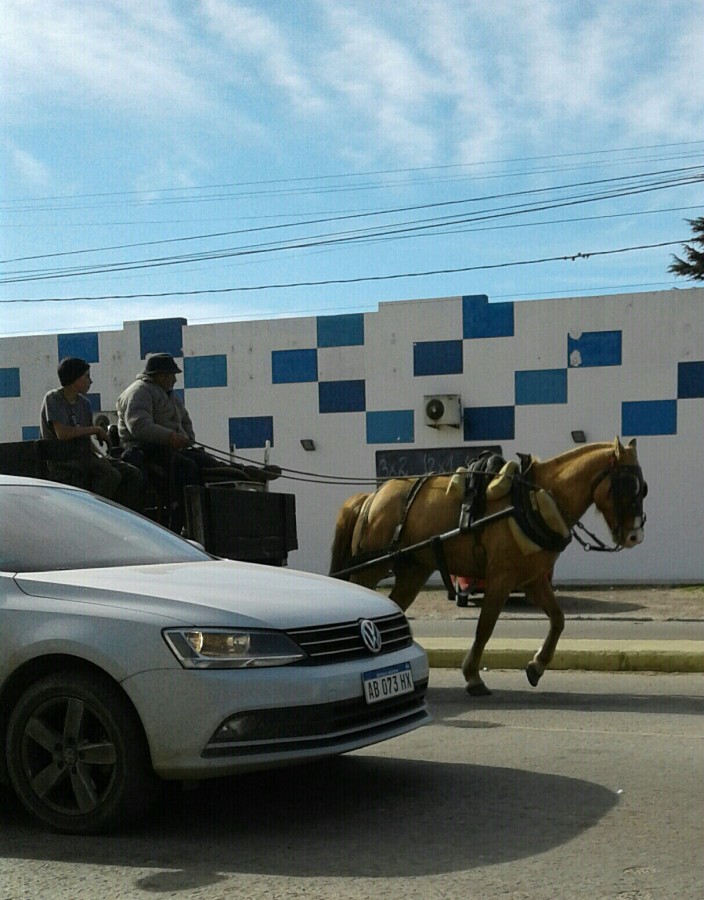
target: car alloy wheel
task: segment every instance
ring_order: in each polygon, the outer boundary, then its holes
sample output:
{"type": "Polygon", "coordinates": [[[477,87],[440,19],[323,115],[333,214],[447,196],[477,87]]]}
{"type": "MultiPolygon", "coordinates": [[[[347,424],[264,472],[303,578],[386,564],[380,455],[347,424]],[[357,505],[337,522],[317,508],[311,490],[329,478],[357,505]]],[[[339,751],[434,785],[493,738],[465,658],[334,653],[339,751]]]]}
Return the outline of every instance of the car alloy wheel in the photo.
{"type": "Polygon", "coordinates": [[[103,676],[88,672],[60,672],[45,678],[29,687],[16,704],[9,720],[7,747],[7,765],[13,788],[29,812],[57,831],[69,833],[93,833],[111,828],[141,813],[152,800],[157,781],[151,769],[144,736],[135,712],[120,690],[103,676]]]}

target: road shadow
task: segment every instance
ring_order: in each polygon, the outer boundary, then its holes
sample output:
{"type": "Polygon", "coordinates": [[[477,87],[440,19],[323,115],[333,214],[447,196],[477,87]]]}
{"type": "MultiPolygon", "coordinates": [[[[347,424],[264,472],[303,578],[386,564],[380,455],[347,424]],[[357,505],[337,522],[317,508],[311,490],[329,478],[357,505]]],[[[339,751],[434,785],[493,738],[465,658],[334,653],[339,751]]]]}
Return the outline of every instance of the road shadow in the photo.
{"type": "MultiPolygon", "coordinates": [[[[490,710],[534,710],[634,713],[650,716],[659,714],[704,716],[704,697],[687,695],[620,694],[616,693],[562,692],[546,690],[539,687],[535,689],[501,690],[493,688],[491,696],[471,697],[465,691],[462,675],[458,672],[457,687],[432,688],[432,683],[427,695],[428,704],[436,724],[456,724],[450,721],[458,716],[476,712],[479,716],[490,710]]],[[[485,673],[485,679],[490,685],[491,673],[485,673]]],[[[472,727],[461,723],[459,727],[472,727]]]]}
{"type": "Polygon", "coordinates": [[[0,853],[17,858],[156,870],[135,882],[141,890],[162,893],[211,885],[230,873],[264,874],[287,877],[406,877],[436,875],[532,857],[570,841],[594,825],[619,802],[615,794],[601,785],[565,776],[498,767],[381,757],[351,754],[319,764],[202,783],[191,791],[170,788],[156,811],[128,834],[78,838],[44,832],[24,815],[16,801],[3,792],[0,807],[0,853]]]}

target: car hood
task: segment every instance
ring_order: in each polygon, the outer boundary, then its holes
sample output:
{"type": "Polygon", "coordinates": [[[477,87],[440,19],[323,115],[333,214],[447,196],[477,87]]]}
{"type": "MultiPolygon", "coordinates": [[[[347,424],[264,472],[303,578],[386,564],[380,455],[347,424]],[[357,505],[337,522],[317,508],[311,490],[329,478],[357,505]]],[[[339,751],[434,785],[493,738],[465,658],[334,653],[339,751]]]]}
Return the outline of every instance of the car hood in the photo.
{"type": "Polygon", "coordinates": [[[119,610],[147,618],[156,616],[167,624],[198,625],[230,625],[287,629],[349,621],[392,614],[399,611],[395,603],[374,592],[336,579],[304,572],[226,560],[88,569],[19,574],[15,579],[21,590],[28,595],[102,608],[102,615],[119,614],[119,610]]]}

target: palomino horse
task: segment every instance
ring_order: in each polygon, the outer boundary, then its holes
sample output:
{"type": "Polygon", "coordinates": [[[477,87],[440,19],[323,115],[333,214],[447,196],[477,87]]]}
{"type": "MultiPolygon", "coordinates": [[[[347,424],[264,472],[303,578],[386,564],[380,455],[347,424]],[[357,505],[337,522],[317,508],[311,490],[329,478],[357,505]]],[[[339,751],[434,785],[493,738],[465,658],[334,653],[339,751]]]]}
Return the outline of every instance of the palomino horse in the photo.
{"type": "MultiPolygon", "coordinates": [[[[565,619],[555,597],[550,576],[561,549],[570,541],[570,531],[593,503],[604,517],[617,547],[632,548],[643,541],[643,499],[647,490],[637,458],[635,439],[625,448],[617,437],[614,442],[586,444],[543,462],[530,456],[528,466],[511,477],[550,503],[561,527],[562,541],[557,550],[554,541],[549,549],[523,538],[509,516],[472,531],[459,532],[442,543],[447,570],[455,575],[485,579],[485,591],[473,643],[461,665],[470,695],[490,694],[479,673],[482,654],[510,592],[519,589],[550,618],[547,638],[525,670],[534,687],[553,658],[565,619]]],[[[392,571],[390,550],[402,552],[394,556],[395,583],[390,596],[405,612],[438,565],[437,555],[427,539],[457,529],[462,503],[462,493],[450,489],[451,475],[431,475],[415,490],[416,477],[390,480],[372,494],[357,494],[347,500],[339,512],[332,552],[330,574],[373,588],[392,571]],[[404,555],[403,547],[422,545],[404,555]],[[348,573],[344,571],[364,562],[364,566],[348,573]]],[[[512,506],[512,494],[494,498],[487,494],[486,517],[512,506]]]]}

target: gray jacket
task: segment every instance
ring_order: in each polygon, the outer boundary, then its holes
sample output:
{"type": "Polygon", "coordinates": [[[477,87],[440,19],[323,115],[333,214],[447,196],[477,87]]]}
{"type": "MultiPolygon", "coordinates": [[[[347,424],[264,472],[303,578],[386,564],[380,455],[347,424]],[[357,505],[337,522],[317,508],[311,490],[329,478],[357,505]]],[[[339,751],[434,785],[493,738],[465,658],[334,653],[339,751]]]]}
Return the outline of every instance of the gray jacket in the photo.
{"type": "Polygon", "coordinates": [[[151,379],[149,375],[141,374],[117,399],[118,430],[120,442],[124,447],[132,447],[144,443],[167,445],[172,431],[195,441],[195,435],[191,419],[179,395],[173,392],[168,393],[151,379]]]}

